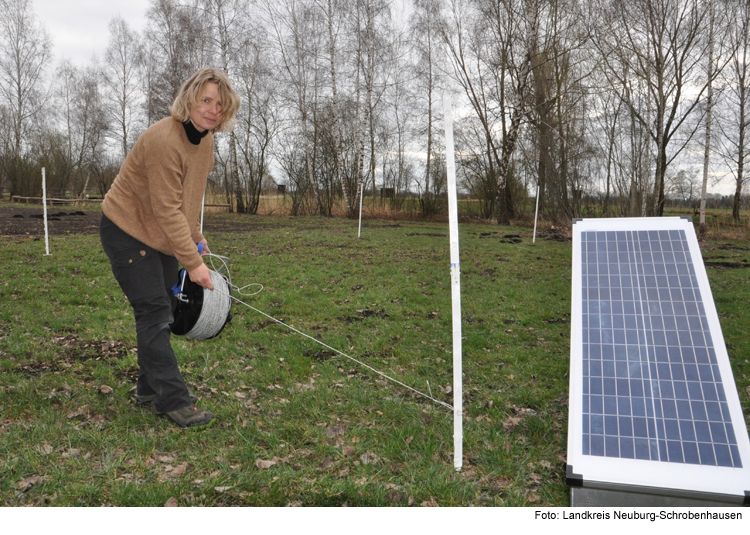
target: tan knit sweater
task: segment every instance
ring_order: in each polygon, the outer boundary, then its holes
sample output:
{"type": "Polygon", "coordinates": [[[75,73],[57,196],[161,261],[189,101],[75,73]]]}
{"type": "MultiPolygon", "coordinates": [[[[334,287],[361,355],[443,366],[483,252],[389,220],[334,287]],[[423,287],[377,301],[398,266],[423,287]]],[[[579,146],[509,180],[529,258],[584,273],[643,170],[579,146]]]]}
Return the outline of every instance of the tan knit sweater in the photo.
{"type": "Polygon", "coordinates": [[[173,256],[189,271],[197,267],[203,262],[197,251],[196,243],[203,239],[200,229],[200,209],[208,175],[214,163],[213,149],[214,145],[213,134],[207,134],[198,145],[191,144],[181,123],[171,118],[165,118],[148,128],[139,138],[123,163],[120,170],[102,204],[103,213],[126,233],[162,253],[173,256]]]}

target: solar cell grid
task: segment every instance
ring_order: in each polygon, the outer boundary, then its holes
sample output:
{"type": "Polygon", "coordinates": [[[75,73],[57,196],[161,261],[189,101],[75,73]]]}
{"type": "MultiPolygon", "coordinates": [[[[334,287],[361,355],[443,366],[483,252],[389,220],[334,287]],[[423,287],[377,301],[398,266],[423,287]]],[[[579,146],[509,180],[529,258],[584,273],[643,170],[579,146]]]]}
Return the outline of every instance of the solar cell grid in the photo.
{"type": "Polygon", "coordinates": [[[684,230],[600,231],[582,231],[580,240],[582,317],[582,454],[587,455],[707,465],[742,467],[740,456],[697,279],[684,230]]]}

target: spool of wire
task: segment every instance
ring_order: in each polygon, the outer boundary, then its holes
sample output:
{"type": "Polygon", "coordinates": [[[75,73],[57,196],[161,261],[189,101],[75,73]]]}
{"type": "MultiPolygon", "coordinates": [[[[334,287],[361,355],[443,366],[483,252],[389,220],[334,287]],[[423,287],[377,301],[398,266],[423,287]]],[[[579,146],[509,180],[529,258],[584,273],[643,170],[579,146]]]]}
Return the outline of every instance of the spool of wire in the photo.
{"type": "Polygon", "coordinates": [[[184,269],[180,271],[180,282],[172,289],[177,301],[177,307],[174,313],[174,321],[170,326],[172,333],[194,339],[210,339],[216,337],[231,320],[231,286],[227,278],[211,269],[210,274],[214,290],[206,290],[197,284],[191,281],[184,269]]]}

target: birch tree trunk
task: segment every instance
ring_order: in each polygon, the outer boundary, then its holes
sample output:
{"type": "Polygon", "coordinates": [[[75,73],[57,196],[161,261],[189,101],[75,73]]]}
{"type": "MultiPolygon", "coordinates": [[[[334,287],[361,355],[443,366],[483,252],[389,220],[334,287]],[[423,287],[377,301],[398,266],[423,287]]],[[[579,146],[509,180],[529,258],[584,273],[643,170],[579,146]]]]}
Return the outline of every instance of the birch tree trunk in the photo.
{"type": "Polygon", "coordinates": [[[707,74],[708,78],[707,101],[705,124],[705,145],[703,167],[703,176],[701,192],[700,206],[699,227],[701,232],[705,231],[706,227],[706,206],[709,162],[711,147],[711,127],[712,117],[714,65],[713,57],[714,49],[714,25],[715,21],[713,0],[709,0],[709,48],[707,74]]]}

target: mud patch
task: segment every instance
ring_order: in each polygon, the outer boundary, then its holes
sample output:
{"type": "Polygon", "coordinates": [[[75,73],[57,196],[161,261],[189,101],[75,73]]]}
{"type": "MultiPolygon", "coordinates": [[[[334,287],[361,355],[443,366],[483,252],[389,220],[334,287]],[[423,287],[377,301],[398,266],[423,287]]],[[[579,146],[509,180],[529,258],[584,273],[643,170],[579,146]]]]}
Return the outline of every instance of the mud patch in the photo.
{"type": "Polygon", "coordinates": [[[538,236],[542,239],[549,241],[566,242],[571,242],[572,240],[571,236],[567,233],[561,229],[554,227],[538,232],[538,236]]]}
{"type": "MultiPolygon", "coordinates": [[[[0,236],[44,236],[43,208],[24,208],[23,207],[0,207],[0,236]]],[[[90,212],[79,210],[69,212],[48,212],[48,226],[50,235],[83,234],[98,234],[99,224],[101,212],[90,212]]]]}
{"type": "Polygon", "coordinates": [[[342,319],[344,322],[348,324],[361,321],[366,318],[375,317],[383,319],[389,318],[391,316],[383,309],[378,310],[364,309],[356,309],[357,316],[348,316],[342,319]]]}
{"type": "Polygon", "coordinates": [[[428,233],[405,233],[405,236],[409,237],[418,236],[425,236],[434,237],[445,238],[449,238],[449,234],[428,233]]]}
{"type": "Polygon", "coordinates": [[[570,323],[570,318],[568,317],[561,317],[559,318],[555,318],[543,320],[545,323],[550,324],[566,324],[570,323]]]}
{"type": "Polygon", "coordinates": [[[122,342],[114,341],[87,341],[79,338],[74,335],[66,335],[62,336],[55,336],[51,339],[53,345],[63,348],[63,355],[50,362],[44,362],[35,360],[19,365],[17,372],[27,376],[37,376],[43,373],[53,373],[72,368],[75,363],[92,361],[119,360],[127,355],[128,349],[122,342]]]}
{"type": "Polygon", "coordinates": [[[327,350],[307,350],[303,352],[304,356],[316,361],[323,362],[331,359],[336,357],[336,354],[334,352],[327,350]]]}
{"type": "Polygon", "coordinates": [[[746,262],[737,262],[715,261],[704,261],[705,266],[710,267],[726,268],[735,269],[743,269],[750,268],[750,263],[746,262]]]}

